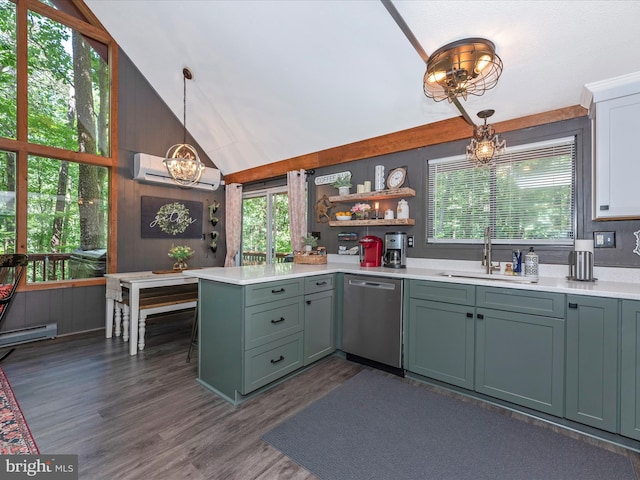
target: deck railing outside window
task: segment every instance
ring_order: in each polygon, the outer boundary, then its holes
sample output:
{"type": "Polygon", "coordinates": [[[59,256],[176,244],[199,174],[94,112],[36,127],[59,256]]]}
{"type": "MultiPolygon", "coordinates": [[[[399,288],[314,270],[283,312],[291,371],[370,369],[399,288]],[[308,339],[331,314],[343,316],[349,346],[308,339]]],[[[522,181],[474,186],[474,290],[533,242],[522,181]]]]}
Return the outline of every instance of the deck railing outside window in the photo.
{"type": "MultiPolygon", "coordinates": [[[[242,252],[243,260],[242,264],[246,266],[247,265],[259,265],[266,264],[266,252],[242,252]]],[[[286,259],[290,254],[284,253],[275,253],[275,263],[285,263],[286,259]]]]}

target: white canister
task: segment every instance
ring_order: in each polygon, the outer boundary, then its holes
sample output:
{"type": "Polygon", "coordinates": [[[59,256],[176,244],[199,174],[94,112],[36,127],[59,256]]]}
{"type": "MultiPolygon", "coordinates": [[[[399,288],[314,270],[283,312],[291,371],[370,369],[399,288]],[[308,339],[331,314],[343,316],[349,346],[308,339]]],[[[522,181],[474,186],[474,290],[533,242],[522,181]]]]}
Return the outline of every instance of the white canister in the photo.
{"type": "Polygon", "coordinates": [[[375,167],[375,174],[374,187],[376,191],[384,190],[385,188],[385,184],[384,167],[383,165],[379,165],[375,167]]]}
{"type": "Polygon", "coordinates": [[[384,219],[390,220],[388,219],[394,219],[394,214],[393,210],[389,209],[385,210],[384,219]]]}
{"type": "Polygon", "coordinates": [[[364,192],[371,192],[371,181],[364,181],[364,192]]]}
{"type": "Polygon", "coordinates": [[[403,199],[402,199],[398,202],[397,211],[397,218],[400,219],[408,219],[409,217],[409,209],[407,201],[403,199]]]}

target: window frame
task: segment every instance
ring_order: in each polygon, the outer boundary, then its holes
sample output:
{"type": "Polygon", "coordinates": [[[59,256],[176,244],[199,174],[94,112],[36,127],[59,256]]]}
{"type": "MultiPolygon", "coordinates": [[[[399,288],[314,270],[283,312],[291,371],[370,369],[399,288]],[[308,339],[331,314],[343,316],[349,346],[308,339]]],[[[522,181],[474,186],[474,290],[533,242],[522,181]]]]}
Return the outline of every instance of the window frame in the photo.
{"type": "MultiPolygon", "coordinates": [[[[11,0],[16,4],[17,110],[17,130],[15,139],[0,137],[0,149],[16,153],[16,253],[26,253],[28,187],[27,189],[28,161],[30,155],[52,158],[58,160],[106,167],[108,171],[108,201],[107,272],[115,271],[117,263],[117,185],[118,119],[118,49],[116,43],[102,27],[88,7],[81,0],[69,0],[88,21],[85,21],[44,4],[38,0],[11,0]],[[108,46],[108,68],[110,81],[109,128],[109,156],[102,156],[68,150],[28,142],[28,11],[38,13],[77,31],[108,46]]],[[[97,278],[51,281],[26,284],[26,278],[22,279],[19,287],[21,291],[78,286],[84,286],[104,284],[105,280],[102,276],[97,278]]]]}
{"type": "MultiPolygon", "coordinates": [[[[272,213],[273,198],[275,195],[286,194],[288,199],[288,187],[285,185],[255,190],[251,190],[243,192],[242,201],[246,199],[261,197],[266,197],[267,203],[267,214],[266,218],[267,228],[270,234],[266,237],[266,248],[267,252],[271,252],[266,258],[268,264],[273,264],[278,262],[273,262],[275,253],[273,242],[273,234],[269,227],[273,227],[274,219],[272,213]]],[[[242,265],[244,239],[241,237],[241,242],[240,249],[238,253],[237,265],[242,265]]]]}
{"type": "Polygon", "coordinates": [[[577,233],[577,204],[578,188],[577,181],[578,159],[578,136],[571,134],[565,136],[536,142],[525,143],[510,147],[498,162],[492,162],[488,166],[476,167],[467,160],[465,155],[458,155],[440,158],[427,159],[426,163],[426,186],[427,193],[425,197],[425,245],[432,246],[445,246],[478,244],[483,242],[482,235],[477,238],[455,239],[434,239],[434,232],[432,226],[435,219],[432,205],[434,196],[431,190],[431,166],[445,163],[463,165],[468,161],[470,170],[480,168],[491,168],[490,175],[490,210],[487,214],[486,226],[492,227],[492,242],[496,244],[512,245],[521,244],[564,247],[572,245],[577,233]],[[509,165],[512,159],[508,160],[504,157],[515,155],[518,162],[517,156],[523,152],[531,152],[531,158],[523,158],[519,161],[535,160],[534,154],[546,148],[562,147],[568,145],[572,155],[571,186],[572,191],[571,206],[571,224],[567,238],[544,239],[508,238],[496,238],[495,231],[496,202],[495,189],[495,173],[496,164],[509,165]]]}

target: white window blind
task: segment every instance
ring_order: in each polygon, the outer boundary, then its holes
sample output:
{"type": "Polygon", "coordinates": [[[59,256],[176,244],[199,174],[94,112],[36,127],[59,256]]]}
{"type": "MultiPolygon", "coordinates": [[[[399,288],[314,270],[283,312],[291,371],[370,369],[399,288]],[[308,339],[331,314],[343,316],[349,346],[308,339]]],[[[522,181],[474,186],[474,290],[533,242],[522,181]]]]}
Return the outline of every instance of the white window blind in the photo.
{"type": "Polygon", "coordinates": [[[508,147],[506,152],[486,166],[476,167],[463,156],[450,157],[428,161],[427,229],[426,236],[431,243],[473,243],[482,241],[485,227],[492,226],[492,239],[498,243],[508,243],[522,241],[532,244],[571,244],[574,236],[575,160],[575,137],[569,137],[551,141],[508,147]]]}

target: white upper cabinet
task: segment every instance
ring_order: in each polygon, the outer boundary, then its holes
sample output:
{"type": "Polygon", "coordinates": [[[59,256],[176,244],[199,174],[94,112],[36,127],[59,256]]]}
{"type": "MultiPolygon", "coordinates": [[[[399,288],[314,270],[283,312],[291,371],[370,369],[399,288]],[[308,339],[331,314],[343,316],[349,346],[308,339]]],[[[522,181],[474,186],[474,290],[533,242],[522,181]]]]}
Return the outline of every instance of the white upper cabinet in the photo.
{"type": "Polygon", "coordinates": [[[592,121],[593,183],[593,219],[640,219],[640,150],[638,149],[640,132],[640,72],[586,85],[583,92],[581,104],[589,109],[589,114],[592,121]]]}

